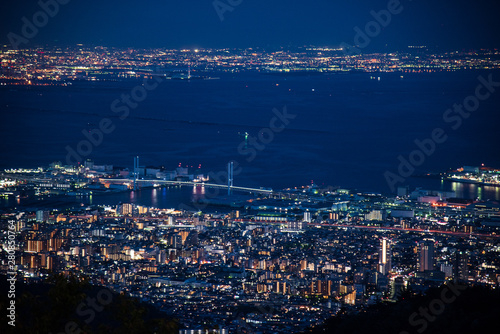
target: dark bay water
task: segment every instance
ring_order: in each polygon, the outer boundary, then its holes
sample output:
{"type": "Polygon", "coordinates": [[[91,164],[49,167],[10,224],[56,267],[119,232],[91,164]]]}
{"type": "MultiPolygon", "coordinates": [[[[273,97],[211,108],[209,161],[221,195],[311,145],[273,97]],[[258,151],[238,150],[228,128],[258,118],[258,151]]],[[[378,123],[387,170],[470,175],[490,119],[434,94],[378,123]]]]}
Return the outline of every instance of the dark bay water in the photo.
{"type": "MultiPolygon", "coordinates": [[[[415,172],[439,171],[466,165],[481,165],[500,168],[500,138],[499,123],[500,92],[493,93],[456,131],[443,121],[443,113],[455,103],[462,103],[467,96],[474,94],[479,75],[487,76],[489,72],[471,71],[452,73],[409,74],[379,74],[381,81],[369,79],[372,74],[316,75],[306,76],[281,76],[252,73],[221,76],[221,80],[164,81],[122,121],[111,109],[111,103],[123,94],[129,94],[138,82],[104,83],[77,83],[68,87],[0,87],[0,168],[40,166],[57,160],[64,161],[67,153],[65,146],[76,148],[78,143],[85,138],[81,132],[95,128],[103,118],[110,118],[115,128],[87,157],[99,164],[133,167],[133,156],[140,155],[142,165],[164,166],[172,170],[179,164],[197,167],[200,163],[204,172],[225,171],[227,162],[233,160],[241,164],[241,171],[235,178],[235,185],[280,188],[314,183],[386,193],[390,191],[383,174],[386,170],[397,172],[399,154],[407,157],[416,147],[413,140],[427,138],[435,127],[442,127],[449,137],[415,172]],[[246,132],[253,136],[269,126],[274,116],[272,109],[282,110],[284,106],[296,117],[261,150],[251,162],[249,156],[238,152],[238,147],[244,139],[240,134],[246,132]]],[[[439,181],[408,177],[405,185],[441,188],[439,181]]],[[[481,197],[500,199],[497,188],[481,189],[481,197]]],[[[468,197],[477,197],[477,190],[467,188],[460,190],[468,197]]],[[[500,82],[500,73],[493,71],[493,79],[500,82]]],[[[442,187],[452,189],[451,183],[442,187]]]]}

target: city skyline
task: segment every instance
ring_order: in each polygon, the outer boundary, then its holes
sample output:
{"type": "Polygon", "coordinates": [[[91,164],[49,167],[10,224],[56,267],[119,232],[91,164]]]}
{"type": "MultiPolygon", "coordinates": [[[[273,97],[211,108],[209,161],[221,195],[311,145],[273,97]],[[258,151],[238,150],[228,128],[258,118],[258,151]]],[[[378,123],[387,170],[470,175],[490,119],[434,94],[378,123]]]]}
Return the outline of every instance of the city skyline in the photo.
{"type": "MultiPolygon", "coordinates": [[[[7,221],[11,230],[18,234],[18,270],[27,274],[25,284],[34,284],[51,272],[59,272],[88,281],[110,295],[103,301],[112,300],[118,291],[153,305],[169,320],[178,319],[180,333],[200,332],[201,325],[225,333],[244,330],[249,331],[298,332],[324,326],[327,319],[340,313],[356,314],[370,312],[373,305],[400,303],[407,298],[438,288],[453,292],[438,302],[456,307],[454,300],[469,292],[468,284],[485,287],[484,292],[494,293],[498,285],[498,220],[500,204],[489,201],[460,201],[447,192],[438,194],[420,189],[393,197],[333,188],[322,189],[314,185],[306,187],[276,191],[264,197],[233,195],[232,202],[221,202],[219,196],[210,193],[202,181],[191,187],[216,206],[210,208],[210,202],[197,202],[189,209],[167,209],[126,202],[120,204],[59,207],[52,210],[11,209],[2,213],[2,221],[7,221]],[[232,312],[242,305],[260,307],[254,313],[232,312]],[[290,316],[301,317],[302,321],[290,321],[290,316]],[[267,307],[259,306],[261,301],[269,301],[267,307]]],[[[114,178],[126,171],[88,161],[83,167],[62,166],[57,163],[34,170],[21,169],[4,171],[2,179],[18,180],[8,185],[20,189],[38,189],[40,197],[55,195],[62,191],[87,192],[96,197],[99,192],[126,192],[114,178]],[[97,177],[103,186],[87,188],[97,177]]],[[[401,324],[401,329],[417,330],[433,324],[411,321],[401,324]]],[[[442,323],[450,314],[432,307],[433,322],[442,323]]],[[[194,177],[179,167],[173,185],[194,177]]],[[[153,168],[137,167],[139,179],[152,177],[153,168]]],[[[425,309],[421,308],[408,315],[414,319],[426,319],[425,309]]],[[[159,184],[151,184],[132,192],[162,189],[159,184]]],[[[28,323],[19,323],[20,329],[40,328],[28,323]]],[[[47,328],[58,331],[59,325],[55,322],[47,328]]],[[[18,307],[23,309],[27,306],[21,302],[18,307]]],[[[82,326],[82,318],[75,323],[82,326]]]]}

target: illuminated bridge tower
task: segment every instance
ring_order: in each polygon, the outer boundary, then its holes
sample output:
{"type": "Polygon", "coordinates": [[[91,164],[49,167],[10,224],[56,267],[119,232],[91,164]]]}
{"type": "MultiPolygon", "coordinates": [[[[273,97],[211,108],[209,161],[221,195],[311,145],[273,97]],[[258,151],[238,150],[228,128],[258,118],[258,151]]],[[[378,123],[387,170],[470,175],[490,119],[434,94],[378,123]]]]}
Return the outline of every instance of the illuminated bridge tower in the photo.
{"type": "Polygon", "coordinates": [[[233,162],[229,162],[228,165],[228,195],[231,195],[232,191],[234,174],[234,164],[233,162]]]}
{"type": "Polygon", "coordinates": [[[134,182],[134,191],[138,190],[137,189],[137,179],[139,171],[139,156],[135,156],[137,157],[134,157],[134,168],[133,172],[134,182]]]}

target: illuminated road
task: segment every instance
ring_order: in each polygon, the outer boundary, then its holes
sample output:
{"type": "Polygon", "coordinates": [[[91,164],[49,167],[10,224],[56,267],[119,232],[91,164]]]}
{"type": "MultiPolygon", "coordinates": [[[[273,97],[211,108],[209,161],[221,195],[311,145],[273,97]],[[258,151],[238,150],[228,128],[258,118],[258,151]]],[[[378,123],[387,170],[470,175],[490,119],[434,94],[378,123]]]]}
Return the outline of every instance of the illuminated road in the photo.
{"type": "MultiPolygon", "coordinates": [[[[398,231],[401,232],[411,232],[450,235],[460,237],[472,237],[470,236],[481,238],[500,238],[500,235],[492,234],[469,233],[438,230],[418,229],[407,229],[396,227],[367,226],[363,225],[328,224],[324,223],[308,223],[309,226],[331,227],[342,228],[367,229],[372,230],[398,231]]],[[[270,222],[256,221],[252,219],[243,219],[242,218],[233,220],[236,222],[275,225],[279,225],[286,224],[286,222],[270,222]]],[[[167,220],[169,216],[159,217],[142,217],[129,217],[135,221],[167,220]]],[[[74,219],[88,219],[92,217],[92,215],[69,215],[65,218],[74,219]]],[[[121,217],[101,217],[107,220],[115,220],[121,217]]],[[[50,218],[56,219],[56,215],[50,215],[50,218]]],[[[35,215],[28,215],[31,217],[35,217],[35,215]]]]}
{"type": "Polygon", "coordinates": [[[418,229],[407,229],[396,227],[367,226],[361,225],[348,225],[330,224],[322,223],[320,224],[316,223],[312,223],[308,225],[329,227],[348,228],[370,229],[375,230],[388,230],[408,232],[430,233],[433,234],[444,234],[457,236],[464,237],[469,237],[471,236],[483,238],[500,238],[500,235],[488,234],[470,233],[460,232],[446,231],[440,230],[418,229]]]}

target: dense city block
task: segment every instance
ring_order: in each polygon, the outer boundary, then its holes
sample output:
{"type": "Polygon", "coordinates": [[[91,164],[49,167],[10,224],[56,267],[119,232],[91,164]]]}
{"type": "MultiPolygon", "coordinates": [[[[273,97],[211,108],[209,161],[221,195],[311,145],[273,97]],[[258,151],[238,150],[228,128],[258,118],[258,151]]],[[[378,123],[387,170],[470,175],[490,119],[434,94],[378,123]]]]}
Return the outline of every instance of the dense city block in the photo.
{"type": "MultiPolygon", "coordinates": [[[[465,201],[454,198],[454,193],[399,187],[397,196],[388,197],[374,193],[364,193],[334,187],[322,188],[314,185],[285,189],[268,193],[236,194],[231,198],[213,198],[211,203],[189,203],[200,210],[164,209],[129,203],[64,207],[57,209],[32,209],[25,207],[6,209],[1,216],[3,239],[2,273],[15,272],[26,285],[41,282],[54,273],[87,278],[92,284],[134,297],[155,306],[159,311],[178,320],[181,329],[219,328],[223,332],[245,329],[255,331],[294,332],[317,326],[341,311],[356,313],[371,305],[396,302],[403,293],[420,293],[449,282],[498,288],[500,281],[500,204],[490,201],[465,201]],[[8,266],[8,224],[15,230],[15,266],[8,266]]],[[[48,167],[31,170],[8,170],[3,173],[3,189],[21,196],[77,196],[72,192],[105,192],[110,178],[116,178],[125,170],[95,165],[89,161],[83,167],[65,167],[55,163],[48,167]]],[[[170,185],[146,184],[141,187],[169,187],[182,180],[198,180],[190,185],[194,189],[208,187],[210,180],[176,169],[170,185]]],[[[133,191],[133,172],[128,178],[122,175],[125,186],[113,191],[133,191]]],[[[145,168],[138,178],[148,176],[145,168]]]]}

